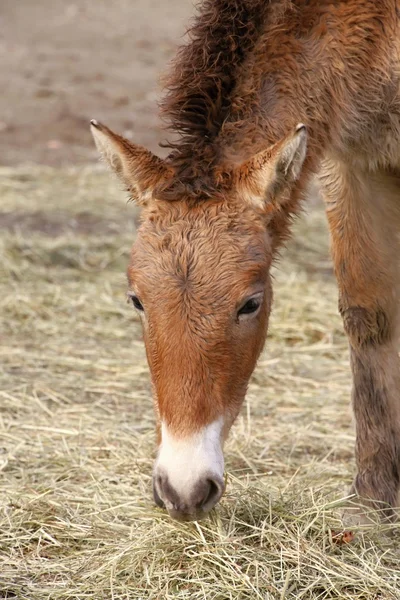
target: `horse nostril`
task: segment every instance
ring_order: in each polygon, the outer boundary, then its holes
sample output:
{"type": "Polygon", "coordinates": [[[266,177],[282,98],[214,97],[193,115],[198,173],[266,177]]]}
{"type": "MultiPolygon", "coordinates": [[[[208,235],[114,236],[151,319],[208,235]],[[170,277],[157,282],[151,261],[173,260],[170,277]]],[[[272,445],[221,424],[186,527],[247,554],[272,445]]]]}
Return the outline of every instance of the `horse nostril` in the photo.
{"type": "Polygon", "coordinates": [[[157,506],[161,508],[165,508],[165,504],[160,495],[161,492],[162,494],[162,478],[159,476],[155,477],[153,477],[153,497],[155,502],[157,506]]]}
{"type": "Polygon", "coordinates": [[[177,509],[180,505],[180,501],[179,496],[175,489],[170,483],[167,476],[164,474],[154,476],[153,481],[153,493],[154,499],[157,505],[163,508],[173,508],[177,509]]]}
{"type": "Polygon", "coordinates": [[[197,504],[197,508],[200,508],[204,511],[208,511],[218,502],[222,495],[223,491],[223,483],[210,478],[205,481],[203,490],[202,499],[197,504]]]}

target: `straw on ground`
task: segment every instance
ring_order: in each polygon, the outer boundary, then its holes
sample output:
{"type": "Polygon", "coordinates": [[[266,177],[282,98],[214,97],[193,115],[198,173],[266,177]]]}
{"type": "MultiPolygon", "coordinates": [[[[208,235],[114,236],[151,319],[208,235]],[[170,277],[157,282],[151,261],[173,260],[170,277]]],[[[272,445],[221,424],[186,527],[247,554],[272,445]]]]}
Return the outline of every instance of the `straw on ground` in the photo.
{"type": "Polygon", "coordinates": [[[349,404],[350,384],[347,345],[337,311],[337,293],[328,255],[328,238],[321,206],[295,224],[296,234],[275,273],[276,283],[275,304],[268,343],[250,385],[247,401],[226,447],[228,487],[221,504],[208,520],[195,524],[178,524],[152,505],[151,474],[155,437],[150,385],[139,324],[132,308],[126,304],[125,270],[137,215],[108,175],[97,169],[59,170],[27,168],[1,170],[0,383],[0,597],[28,600],[125,599],[325,599],[399,599],[399,527],[375,528],[346,545],[335,544],[330,530],[341,531],[340,513],[354,469],[353,449],[354,435],[349,404]]]}

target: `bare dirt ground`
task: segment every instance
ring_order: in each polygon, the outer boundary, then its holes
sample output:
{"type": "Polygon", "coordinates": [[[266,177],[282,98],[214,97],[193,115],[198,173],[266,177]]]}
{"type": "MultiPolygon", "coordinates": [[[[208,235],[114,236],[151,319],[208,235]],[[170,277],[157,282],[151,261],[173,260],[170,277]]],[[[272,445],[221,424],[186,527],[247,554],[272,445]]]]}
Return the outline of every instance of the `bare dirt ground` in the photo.
{"type": "Polygon", "coordinates": [[[62,0],[2,0],[0,8],[0,128],[0,165],[14,165],[23,162],[33,162],[50,165],[77,164],[93,161],[97,159],[88,127],[90,118],[102,120],[117,130],[132,136],[138,142],[156,151],[158,142],[164,137],[157,115],[157,98],[160,90],[159,79],[183,34],[193,9],[191,0],[78,0],[74,2],[62,0]]]}

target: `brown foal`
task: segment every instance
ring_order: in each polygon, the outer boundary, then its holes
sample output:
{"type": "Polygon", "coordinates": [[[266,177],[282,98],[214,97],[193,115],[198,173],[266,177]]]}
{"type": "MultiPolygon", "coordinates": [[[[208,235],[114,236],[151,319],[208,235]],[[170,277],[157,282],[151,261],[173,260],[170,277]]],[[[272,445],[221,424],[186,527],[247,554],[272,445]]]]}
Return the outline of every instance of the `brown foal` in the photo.
{"type": "Polygon", "coordinates": [[[167,160],[160,159],[93,120],[91,129],[100,152],[123,181],[134,201],[143,206],[142,221],[132,252],[128,274],[131,300],[141,316],[159,426],[159,446],[153,481],[155,500],[178,519],[200,518],[218,502],[224,490],[223,443],[242,405],[249,379],[265,341],[272,301],[270,266],[285,239],[311,177],[318,173],[324,193],[340,296],[339,307],[350,344],[356,436],[357,473],[352,489],[368,507],[383,508],[388,517],[394,516],[400,475],[400,376],[397,343],[398,330],[400,186],[400,61],[399,8],[397,0],[203,0],[186,44],[179,51],[168,80],[162,111],[175,135],[167,160]]]}

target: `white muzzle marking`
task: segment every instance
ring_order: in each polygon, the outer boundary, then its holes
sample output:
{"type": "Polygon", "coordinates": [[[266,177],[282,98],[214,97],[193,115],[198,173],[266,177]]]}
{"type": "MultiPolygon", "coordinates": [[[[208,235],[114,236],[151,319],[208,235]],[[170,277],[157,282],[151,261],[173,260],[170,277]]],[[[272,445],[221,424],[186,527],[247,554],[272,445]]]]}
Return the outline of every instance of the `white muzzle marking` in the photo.
{"type": "MultiPolygon", "coordinates": [[[[193,435],[181,439],[177,438],[170,433],[164,423],[162,423],[162,438],[154,470],[155,474],[162,473],[166,475],[170,484],[183,501],[189,500],[198,481],[205,477],[209,478],[216,477],[219,481],[223,479],[224,470],[223,443],[222,438],[223,418],[221,417],[193,435]]],[[[165,503],[168,509],[168,502],[165,503]]]]}

